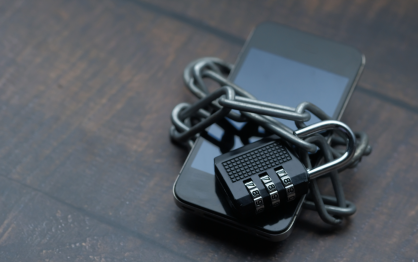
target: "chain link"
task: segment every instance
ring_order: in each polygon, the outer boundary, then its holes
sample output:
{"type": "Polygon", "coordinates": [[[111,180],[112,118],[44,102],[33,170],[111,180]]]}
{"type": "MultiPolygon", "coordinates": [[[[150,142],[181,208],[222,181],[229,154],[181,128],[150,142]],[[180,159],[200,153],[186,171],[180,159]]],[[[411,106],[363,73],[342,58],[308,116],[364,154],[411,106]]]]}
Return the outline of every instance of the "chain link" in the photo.
{"type": "MultiPolygon", "coordinates": [[[[344,153],[336,147],[347,143],[344,135],[334,131],[329,142],[321,135],[315,135],[302,139],[295,135],[292,129],[280,122],[277,118],[294,121],[298,128],[306,127],[305,122],[309,121],[312,113],[321,120],[331,120],[329,116],[317,106],[308,102],[303,102],[295,108],[257,100],[253,95],[226,79],[234,66],[218,58],[207,57],[193,61],[185,68],[183,76],[186,87],[200,100],[194,104],[182,103],[176,106],[172,111],[171,118],[173,125],[170,130],[170,134],[172,141],[185,147],[190,150],[199,134],[211,125],[226,117],[237,122],[251,122],[263,127],[266,131],[277,135],[298,149],[301,160],[309,170],[318,165],[322,162],[317,160],[314,167],[311,163],[311,156],[319,150],[322,155],[322,159],[327,163],[339,157],[344,153]],[[211,94],[204,81],[205,77],[222,86],[211,94]]],[[[316,179],[312,179],[310,185],[310,191],[304,203],[304,207],[317,211],[324,221],[331,224],[337,224],[341,222],[341,217],[352,215],[356,210],[355,205],[345,199],[338,173],[344,169],[354,167],[361,161],[361,157],[371,153],[371,148],[368,144],[368,136],[363,132],[358,132],[354,134],[357,139],[355,154],[351,161],[339,170],[332,171],[328,175],[331,180],[336,197],[324,196],[320,194],[316,179]]]]}

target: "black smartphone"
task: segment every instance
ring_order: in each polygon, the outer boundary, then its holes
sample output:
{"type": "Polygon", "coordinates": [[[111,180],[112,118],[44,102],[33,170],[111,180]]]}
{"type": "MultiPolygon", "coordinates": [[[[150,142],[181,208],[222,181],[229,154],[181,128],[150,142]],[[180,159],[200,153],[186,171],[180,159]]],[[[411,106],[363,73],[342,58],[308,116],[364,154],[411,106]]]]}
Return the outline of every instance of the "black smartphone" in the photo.
{"type": "MultiPolygon", "coordinates": [[[[229,76],[230,80],[255,96],[259,100],[295,107],[301,102],[308,101],[317,105],[333,118],[339,120],[345,108],[363,69],[365,62],[365,58],[357,49],[275,23],[269,22],[257,26],[250,36],[241,52],[233,70],[229,76]]],[[[228,203],[225,195],[216,183],[214,168],[214,158],[222,154],[258,140],[266,134],[262,129],[251,123],[238,123],[228,119],[222,119],[200,135],[185,162],[173,186],[173,192],[176,203],[180,208],[272,241],[281,241],[290,235],[294,222],[300,211],[304,197],[280,210],[276,214],[251,220],[244,220],[238,216],[228,203]]],[[[279,119],[291,128],[297,129],[293,122],[279,119]]],[[[307,124],[312,124],[320,120],[313,116],[307,124]]]]}

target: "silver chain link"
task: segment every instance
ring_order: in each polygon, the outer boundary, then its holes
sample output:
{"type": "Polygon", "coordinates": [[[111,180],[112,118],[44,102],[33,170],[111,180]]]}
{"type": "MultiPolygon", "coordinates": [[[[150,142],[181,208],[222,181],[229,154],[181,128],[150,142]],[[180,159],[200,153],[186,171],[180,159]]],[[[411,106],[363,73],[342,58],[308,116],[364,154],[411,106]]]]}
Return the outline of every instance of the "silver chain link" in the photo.
{"type": "MultiPolygon", "coordinates": [[[[193,61],[185,68],[183,76],[186,87],[200,100],[194,104],[182,103],[177,105],[172,111],[171,118],[173,125],[170,130],[170,135],[173,142],[184,146],[190,150],[199,134],[211,125],[226,117],[237,122],[252,122],[262,127],[267,131],[280,137],[297,148],[302,161],[309,170],[313,168],[310,155],[314,155],[319,149],[326,163],[342,155],[343,151],[331,146],[345,145],[346,139],[335,131],[329,143],[321,134],[302,139],[295,135],[292,129],[280,122],[277,118],[294,121],[298,128],[306,127],[305,122],[310,120],[312,114],[322,120],[327,120],[331,119],[326,113],[312,103],[306,102],[299,104],[296,108],[260,101],[248,92],[231,82],[226,78],[234,66],[217,58],[207,57],[193,61]],[[210,93],[204,81],[205,78],[212,80],[222,87],[210,93]]],[[[354,156],[351,161],[342,168],[329,173],[336,197],[322,196],[319,191],[316,179],[312,179],[310,185],[310,191],[304,203],[304,207],[317,211],[324,221],[331,224],[337,224],[341,222],[341,217],[352,215],[356,210],[355,205],[344,198],[344,193],[337,172],[347,168],[355,167],[360,161],[362,156],[371,154],[371,148],[368,144],[368,136],[363,132],[356,132],[357,141],[354,156]]]]}

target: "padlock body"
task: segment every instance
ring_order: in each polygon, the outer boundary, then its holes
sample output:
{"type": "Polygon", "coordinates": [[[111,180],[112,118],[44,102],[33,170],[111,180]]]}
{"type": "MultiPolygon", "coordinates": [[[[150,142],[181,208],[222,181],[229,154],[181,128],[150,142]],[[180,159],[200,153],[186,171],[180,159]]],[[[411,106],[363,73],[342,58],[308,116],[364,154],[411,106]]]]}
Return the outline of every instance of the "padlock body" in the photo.
{"type": "Polygon", "coordinates": [[[227,195],[229,202],[241,215],[248,216],[256,214],[271,212],[280,212],[280,208],[292,201],[295,201],[308,192],[308,177],[306,169],[304,166],[281,139],[276,136],[271,136],[227,153],[217,157],[214,159],[216,180],[217,179],[227,195]]]}

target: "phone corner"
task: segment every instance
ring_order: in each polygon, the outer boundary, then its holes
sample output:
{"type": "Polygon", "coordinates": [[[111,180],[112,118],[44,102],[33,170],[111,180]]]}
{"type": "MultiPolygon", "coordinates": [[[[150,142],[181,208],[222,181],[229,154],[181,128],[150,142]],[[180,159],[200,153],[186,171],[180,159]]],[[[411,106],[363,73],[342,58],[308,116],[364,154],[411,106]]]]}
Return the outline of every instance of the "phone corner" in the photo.
{"type": "Polygon", "coordinates": [[[358,61],[360,61],[360,67],[363,67],[366,63],[366,58],[364,53],[358,48],[353,46],[347,45],[345,46],[349,48],[350,48],[352,52],[352,56],[358,61]]]}

